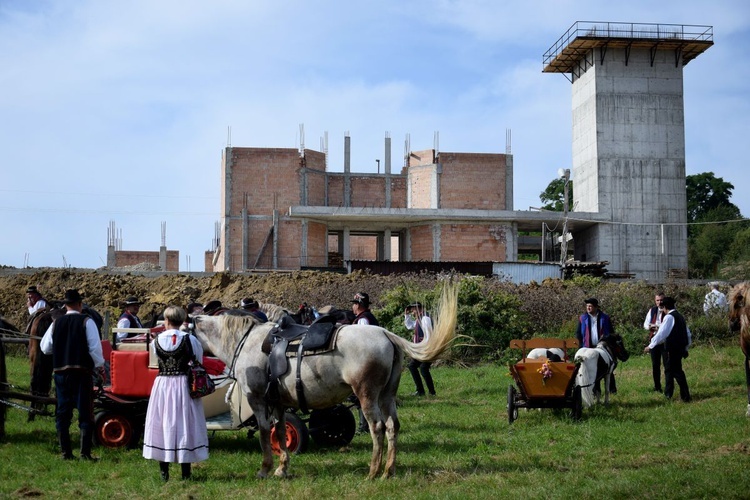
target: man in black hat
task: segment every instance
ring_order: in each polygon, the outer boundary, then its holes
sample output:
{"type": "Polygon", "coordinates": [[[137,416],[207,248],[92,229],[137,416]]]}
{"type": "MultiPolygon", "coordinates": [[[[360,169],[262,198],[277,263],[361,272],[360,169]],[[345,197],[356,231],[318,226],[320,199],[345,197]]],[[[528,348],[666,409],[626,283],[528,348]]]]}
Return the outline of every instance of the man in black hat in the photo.
{"type": "MultiPolygon", "coordinates": [[[[118,320],[117,328],[143,328],[142,324],[137,315],[142,303],[136,296],[128,296],[123,303],[123,311],[118,320]]],[[[117,340],[120,341],[126,338],[137,336],[137,333],[117,332],[117,340]]]]}
{"type": "Polygon", "coordinates": [[[262,322],[264,323],[268,321],[267,315],[259,309],[259,303],[252,298],[243,298],[240,303],[240,309],[247,311],[251,313],[262,322]]]}
{"type": "Polygon", "coordinates": [[[98,329],[93,319],[81,313],[83,308],[82,297],[76,289],[66,290],[63,302],[66,308],[66,314],[53,322],[45,333],[40,344],[42,352],[52,355],[57,402],[56,413],[56,426],[63,459],[67,460],[74,459],[69,429],[72,420],[73,408],[77,408],[80,432],[80,450],[81,458],[87,460],[96,460],[91,454],[94,429],[93,400],[93,374],[95,370],[104,377],[104,361],[98,329]]]}
{"type": "Polygon", "coordinates": [[[364,292],[358,292],[352,301],[352,310],[355,315],[355,318],[352,324],[380,326],[374,315],[370,311],[370,302],[369,295],[364,292]]]}
{"type": "MultiPolygon", "coordinates": [[[[594,298],[589,298],[584,300],[586,307],[586,313],[580,316],[576,334],[580,347],[595,348],[601,339],[608,337],[614,331],[610,318],[607,314],[600,310],[598,299],[594,298]]],[[[612,373],[610,379],[610,393],[613,394],[617,392],[614,373],[612,373]]],[[[600,392],[599,388],[595,387],[594,392],[600,392]]]]}
{"type": "Polygon", "coordinates": [[[30,316],[33,316],[36,311],[43,309],[47,307],[47,302],[43,298],[41,294],[38,290],[37,286],[31,284],[26,290],[27,301],[26,304],[30,316]]]}

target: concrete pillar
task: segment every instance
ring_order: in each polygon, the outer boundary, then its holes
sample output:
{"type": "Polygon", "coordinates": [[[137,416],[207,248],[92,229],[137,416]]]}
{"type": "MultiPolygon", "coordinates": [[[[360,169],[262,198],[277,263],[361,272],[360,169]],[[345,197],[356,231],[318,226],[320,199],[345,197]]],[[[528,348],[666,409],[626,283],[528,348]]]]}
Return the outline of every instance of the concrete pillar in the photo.
{"type": "Polygon", "coordinates": [[[278,269],[279,265],[278,259],[279,221],[279,213],[277,209],[273,209],[273,241],[272,246],[273,250],[272,259],[272,269],[278,269]]]}
{"type": "Polygon", "coordinates": [[[387,261],[392,261],[391,252],[391,239],[392,235],[390,229],[386,229],[383,235],[384,243],[382,260],[387,261]]]}
{"type": "Polygon", "coordinates": [[[347,226],[343,231],[343,237],[341,238],[343,241],[342,258],[344,262],[351,261],[350,248],[350,231],[347,226]]]}
{"type": "Polygon", "coordinates": [[[432,225],[433,253],[433,261],[438,263],[441,259],[441,226],[438,222],[432,225]]]}
{"type": "Polygon", "coordinates": [[[249,226],[248,212],[247,208],[243,208],[241,213],[242,235],[242,241],[241,270],[246,270],[250,267],[249,260],[249,239],[250,235],[249,226]]]}
{"type": "MultiPolygon", "coordinates": [[[[387,135],[385,138],[384,165],[386,178],[385,179],[385,207],[389,209],[392,205],[392,190],[391,167],[391,138],[387,135]]],[[[386,244],[390,249],[390,243],[386,244]]]]}
{"type": "Polygon", "coordinates": [[[167,247],[165,246],[160,246],[159,257],[159,265],[162,271],[167,271],[167,247]]]}
{"type": "Polygon", "coordinates": [[[351,181],[350,177],[351,169],[351,144],[349,135],[346,135],[344,139],[344,207],[351,207],[351,181]]]}
{"type": "Polygon", "coordinates": [[[308,221],[304,218],[301,223],[301,230],[300,253],[300,267],[308,265],[308,254],[307,256],[308,248],[307,244],[308,240],[308,221]]]}

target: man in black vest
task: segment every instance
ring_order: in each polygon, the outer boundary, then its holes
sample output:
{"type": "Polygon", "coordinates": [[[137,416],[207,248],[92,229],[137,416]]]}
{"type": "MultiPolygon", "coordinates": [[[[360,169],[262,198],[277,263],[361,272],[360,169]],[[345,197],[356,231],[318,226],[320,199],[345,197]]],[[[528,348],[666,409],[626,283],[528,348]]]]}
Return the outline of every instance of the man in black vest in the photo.
{"type": "Polygon", "coordinates": [[[56,415],[56,426],[63,459],[67,460],[74,459],[69,429],[72,420],[73,408],[77,408],[81,435],[81,458],[87,460],[96,460],[91,454],[94,429],[93,402],[93,370],[98,371],[100,375],[104,376],[104,361],[98,329],[93,319],[81,313],[83,307],[82,298],[78,290],[66,290],[63,301],[67,311],[65,315],[53,322],[43,336],[40,346],[44,353],[52,355],[57,402],[56,415]]]}
{"type": "MultiPolygon", "coordinates": [[[[660,308],[661,302],[665,297],[664,293],[657,293],[655,296],[655,306],[652,307],[647,314],[643,325],[645,329],[649,331],[649,342],[657,332],[665,314],[660,308]]],[[[662,392],[661,377],[661,369],[662,363],[666,368],[666,352],[663,344],[659,344],[650,349],[652,368],[652,373],[654,384],[654,391],[658,392],[662,392]]]]}
{"type": "Polygon", "coordinates": [[[664,297],[659,308],[664,314],[660,327],[644,351],[648,352],[656,346],[663,343],[666,352],[665,375],[665,387],[664,394],[667,399],[671,399],[674,391],[674,385],[675,379],[679,385],[681,400],[688,403],[691,399],[685,374],[682,367],[682,359],[688,357],[688,349],[692,341],[692,336],[684,318],[675,308],[675,300],[671,297],[664,297]]]}

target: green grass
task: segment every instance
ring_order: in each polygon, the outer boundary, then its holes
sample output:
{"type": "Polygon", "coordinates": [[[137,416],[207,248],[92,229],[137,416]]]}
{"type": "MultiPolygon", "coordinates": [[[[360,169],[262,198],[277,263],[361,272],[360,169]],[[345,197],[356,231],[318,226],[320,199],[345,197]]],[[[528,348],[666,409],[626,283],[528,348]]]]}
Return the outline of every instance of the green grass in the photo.
{"type": "MultiPolygon", "coordinates": [[[[466,369],[443,366],[432,368],[439,396],[418,399],[408,395],[414,390],[408,372],[402,379],[399,414],[402,428],[395,479],[366,481],[371,445],[369,436],[357,435],[349,446],[341,449],[320,449],[312,442],[309,452],[291,458],[291,479],[255,479],[261,460],[257,437],[249,441],[242,431],[218,433],[211,438],[210,460],[194,467],[194,480],[161,482],[156,463],[142,458],[139,450],[95,450],[102,459],[96,463],[60,461],[52,417],[42,417],[26,424],[26,413],[10,407],[6,427],[7,437],[0,447],[0,497],[42,496],[46,498],[196,498],[200,499],[247,498],[508,498],[748,498],[750,461],[750,420],[744,416],[746,404],[742,355],[738,347],[706,347],[694,348],[684,364],[694,401],[688,405],[651,392],[650,359],[637,355],[618,367],[618,393],[609,405],[585,409],[581,422],[572,421],[565,410],[520,411],[514,424],[507,424],[506,393],[511,380],[506,367],[485,365],[466,369]]],[[[24,386],[27,370],[24,359],[8,357],[11,381],[24,386]]],[[[173,464],[173,476],[180,476],[173,464]]]]}

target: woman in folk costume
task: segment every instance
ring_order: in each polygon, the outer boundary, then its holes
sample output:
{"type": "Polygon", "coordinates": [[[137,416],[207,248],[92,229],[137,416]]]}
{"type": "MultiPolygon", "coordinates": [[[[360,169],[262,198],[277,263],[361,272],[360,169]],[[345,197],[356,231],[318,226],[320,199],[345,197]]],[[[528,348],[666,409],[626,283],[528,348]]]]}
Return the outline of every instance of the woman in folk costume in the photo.
{"type": "Polygon", "coordinates": [[[169,306],[164,313],[166,330],[158,335],[150,346],[158,358],[159,375],[155,380],[150,397],[145,424],[143,457],[159,461],[161,476],[164,481],[169,480],[169,462],[181,463],[182,479],[189,479],[191,475],[191,463],[203,461],[208,458],[208,437],[202,400],[190,398],[187,376],[189,369],[188,363],[194,357],[202,363],[203,350],[199,341],[193,336],[179,330],[188,315],[181,307],[169,306]]]}
{"type": "MultiPolygon", "coordinates": [[[[589,298],[584,301],[586,305],[586,313],[580,316],[576,334],[580,347],[592,348],[596,348],[598,343],[603,339],[614,333],[614,329],[611,322],[610,317],[599,308],[599,301],[595,298],[589,298]]],[[[614,374],[612,374],[610,380],[610,393],[614,395],[617,391],[614,374]]],[[[594,391],[596,392],[599,388],[595,386],[594,391]]]]}

